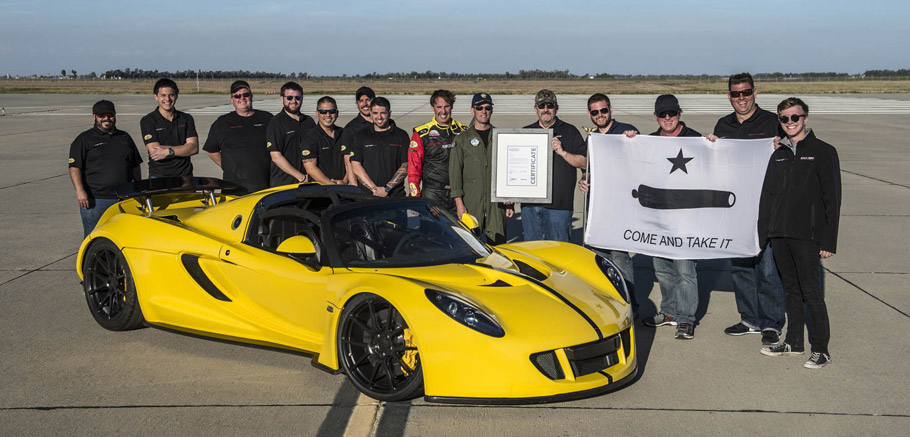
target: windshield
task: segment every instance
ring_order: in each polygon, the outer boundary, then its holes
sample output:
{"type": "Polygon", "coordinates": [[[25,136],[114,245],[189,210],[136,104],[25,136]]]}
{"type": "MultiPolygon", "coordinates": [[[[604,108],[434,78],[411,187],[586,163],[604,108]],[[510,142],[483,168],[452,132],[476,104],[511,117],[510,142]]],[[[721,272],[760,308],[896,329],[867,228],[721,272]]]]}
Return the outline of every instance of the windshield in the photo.
{"type": "Polygon", "coordinates": [[[348,267],[403,267],[433,265],[452,263],[468,263],[490,255],[490,251],[472,234],[458,223],[449,215],[428,202],[397,203],[373,205],[344,212],[332,218],[331,227],[337,249],[343,264],[348,267]]]}

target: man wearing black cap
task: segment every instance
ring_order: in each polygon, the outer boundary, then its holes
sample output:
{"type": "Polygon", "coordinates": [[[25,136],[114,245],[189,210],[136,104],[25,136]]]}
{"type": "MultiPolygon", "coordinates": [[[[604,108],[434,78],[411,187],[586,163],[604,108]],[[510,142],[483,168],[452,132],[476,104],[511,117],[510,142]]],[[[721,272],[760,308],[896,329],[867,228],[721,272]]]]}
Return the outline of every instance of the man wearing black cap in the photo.
{"type": "Polygon", "coordinates": [[[270,186],[272,187],[302,182],[306,180],[299,146],[300,139],[311,129],[315,127],[315,121],[307,115],[300,112],[303,100],[303,91],[301,86],[292,80],[281,87],[280,92],[283,106],[283,110],[273,117],[269,123],[266,136],[266,146],[272,161],[270,168],[270,186]]]}
{"type": "Polygon", "coordinates": [[[569,241],[574,204],[575,182],[577,178],[577,169],[584,169],[587,163],[586,154],[586,143],[576,127],[561,120],[556,116],[558,105],[555,93],[545,89],[538,92],[535,98],[535,108],[539,121],[524,127],[528,128],[553,129],[553,137],[551,146],[555,156],[553,160],[552,202],[547,204],[525,203],[521,205],[521,219],[525,240],[546,240],[569,241]]]}
{"type": "Polygon", "coordinates": [[[451,194],[456,206],[456,212],[458,219],[466,212],[476,217],[480,223],[480,228],[490,244],[497,245],[506,242],[506,232],[505,219],[513,214],[513,207],[491,202],[492,149],[491,138],[492,127],[491,122],[493,107],[492,97],[486,93],[478,93],[473,96],[471,110],[475,124],[454,138],[455,146],[450,153],[448,170],[451,188],[451,194]]]}
{"type": "MultiPolygon", "coordinates": [[[[647,326],[656,327],[668,325],[677,326],[675,339],[694,339],[695,314],[698,306],[698,290],[695,260],[676,260],[657,257],[653,257],[653,265],[659,284],[662,298],[659,312],[652,317],[643,319],[642,323],[647,326]]],[[[672,95],[662,95],[656,98],[654,116],[660,128],[650,136],[677,137],[700,137],[700,133],[688,127],[680,120],[682,112],[676,97],[672,95]]],[[[624,133],[632,139],[637,133],[634,129],[624,133]]]]}
{"type": "Polygon", "coordinates": [[[455,137],[466,129],[466,126],[451,118],[451,113],[455,100],[455,95],[450,90],[435,90],[430,99],[430,106],[434,113],[433,120],[414,128],[409,145],[408,161],[408,195],[416,197],[421,196],[431,199],[444,206],[452,212],[456,212],[455,203],[450,195],[449,166],[449,155],[455,144],[455,137]]]}
{"type": "Polygon", "coordinates": [[[119,201],[115,191],[116,185],[141,179],[141,159],[136,146],[129,134],[116,128],[115,108],[113,102],[102,100],[95,103],[92,109],[93,113],[94,127],[80,134],[71,144],[69,158],[69,171],[79,205],[85,237],[91,232],[107,208],[119,201]]]}
{"type": "Polygon", "coordinates": [[[231,100],[235,110],[219,117],[211,126],[207,139],[203,148],[211,159],[223,169],[223,179],[238,184],[250,192],[258,191],[269,187],[269,182],[271,159],[266,147],[266,130],[272,116],[269,112],[253,109],[252,102],[253,96],[248,83],[238,79],[230,87],[231,100]]]}
{"type": "Polygon", "coordinates": [[[407,149],[408,137],[405,131],[397,127],[391,119],[391,104],[385,97],[376,97],[371,104],[372,126],[358,131],[354,135],[350,156],[354,174],[363,192],[380,197],[388,197],[405,196],[403,184],[407,175],[407,149]]]}
{"type": "Polygon", "coordinates": [[[175,109],[175,105],[179,92],[177,85],[174,81],[168,78],[162,78],[157,81],[153,88],[153,95],[159,106],[140,120],[140,128],[149,157],[149,178],[177,176],[191,176],[193,168],[190,157],[198,153],[198,138],[193,117],[181,111],[175,109]]]}
{"type": "MultiPolygon", "coordinates": [[[[350,162],[350,150],[353,144],[353,137],[355,132],[365,128],[371,127],[373,123],[371,117],[371,106],[372,100],[376,97],[374,92],[370,87],[362,86],[355,92],[355,105],[358,110],[358,114],[345,125],[342,131],[340,142],[340,149],[345,155],[346,174],[353,175],[353,169],[350,162]]],[[[347,181],[352,185],[357,185],[356,177],[352,177],[347,181]]]]}

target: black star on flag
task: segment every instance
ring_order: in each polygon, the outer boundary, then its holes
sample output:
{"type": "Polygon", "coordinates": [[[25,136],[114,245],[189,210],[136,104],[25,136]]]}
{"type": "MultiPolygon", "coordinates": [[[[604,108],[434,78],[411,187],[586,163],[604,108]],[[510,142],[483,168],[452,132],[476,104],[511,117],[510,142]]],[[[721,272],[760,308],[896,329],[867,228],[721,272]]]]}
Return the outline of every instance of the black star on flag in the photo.
{"type": "Polygon", "coordinates": [[[691,157],[687,158],[683,157],[683,153],[680,147],[678,155],[674,158],[667,158],[673,165],[670,171],[670,175],[671,174],[678,169],[681,169],[684,173],[688,174],[686,167],[686,164],[694,158],[691,157]]]}

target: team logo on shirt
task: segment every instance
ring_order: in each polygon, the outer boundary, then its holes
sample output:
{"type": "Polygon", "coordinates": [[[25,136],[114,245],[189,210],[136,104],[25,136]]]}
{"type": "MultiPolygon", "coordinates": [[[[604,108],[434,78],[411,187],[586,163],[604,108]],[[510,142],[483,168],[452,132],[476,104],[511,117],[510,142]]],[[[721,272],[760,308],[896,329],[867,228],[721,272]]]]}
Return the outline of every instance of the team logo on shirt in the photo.
{"type": "Polygon", "coordinates": [[[267,142],[266,147],[267,145],[267,148],[272,146],[272,143],[271,142],[267,142]]]}
{"type": "Polygon", "coordinates": [[[410,148],[418,148],[418,143],[415,141],[411,141],[409,145],[410,148]]]}
{"type": "Polygon", "coordinates": [[[342,145],[340,149],[341,151],[345,151],[346,150],[346,146],[342,145]]]}
{"type": "Polygon", "coordinates": [[[479,145],[480,141],[478,140],[480,139],[475,138],[471,139],[470,144],[475,147],[479,145]]]}
{"type": "Polygon", "coordinates": [[[146,140],[148,140],[152,138],[152,135],[150,134],[146,134],[143,138],[146,140]]]}
{"type": "Polygon", "coordinates": [[[75,159],[73,158],[69,158],[68,160],[68,164],[69,162],[70,164],[75,162],[75,159]]]}
{"type": "Polygon", "coordinates": [[[418,190],[417,186],[415,183],[411,182],[409,185],[410,190],[411,192],[411,196],[413,197],[417,196],[418,190]]]}
{"type": "Polygon", "coordinates": [[[310,150],[303,150],[302,153],[303,156],[307,156],[311,154],[310,150]]]}
{"type": "Polygon", "coordinates": [[[814,161],[815,157],[811,157],[807,156],[805,157],[800,157],[800,160],[809,161],[814,161]]]}
{"type": "Polygon", "coordinates": [[[428,136],[432,137],[436,137],[440,136],[440,133],[436,130],[434,129],[429,132],[428,136]]]}

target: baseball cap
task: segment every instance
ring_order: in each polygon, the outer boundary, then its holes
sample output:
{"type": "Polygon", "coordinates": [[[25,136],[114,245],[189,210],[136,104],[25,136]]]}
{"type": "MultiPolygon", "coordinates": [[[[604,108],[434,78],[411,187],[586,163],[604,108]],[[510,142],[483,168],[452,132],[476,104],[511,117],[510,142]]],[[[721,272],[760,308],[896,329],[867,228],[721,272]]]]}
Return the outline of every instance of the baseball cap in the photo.
{"type": "Polygon", "coordinates": [[[110,101],[106,100],[100,100],[93,105],[92,110],[94,115],[101,114],[109,113],[116,114],[114,103],[110,101]]]}
{"type": "Polygon", "coordinates": [[[492,98],[489,94],[485,93],[477,93],[473,95],[471,106],[474,106],[480,103],[488,103],[493,104],[492,98]]]}
{"type": "Polygon", "coordinates": [[[250,85],[245,81],[243,80],[236,80],[231,84],[230,89],[230,93],[232,94],[238,91],[243,89],[247,89],[251,91],[250,85]]]}
{"type": "Polygon", "coordinates": [[[536,94],[535,101],[535,105],[538,105],[542,103],[551,103],[554,105],[558,105],[556,96],[554,92],[550,90],[546,89],[542,89],[536,94]]]}
{"type": "Polygon", "coordinates": [[[666,95],[661,95],[656,99],[655,106],[654,114],[660,114],[667,111],[673,111],[680,112],[681,110],[677,99],[674,95],[664,94],[666,95]]]}
{"type": "Polygon", "coordinates": [[[372,101],[376,97],[375,93],[371,88],[366,86],[362,86],[356,91],[355,96],[355,100],[360,100],[361,97],[365,95],[369,97],[372,101]]]}

